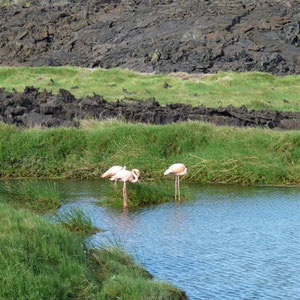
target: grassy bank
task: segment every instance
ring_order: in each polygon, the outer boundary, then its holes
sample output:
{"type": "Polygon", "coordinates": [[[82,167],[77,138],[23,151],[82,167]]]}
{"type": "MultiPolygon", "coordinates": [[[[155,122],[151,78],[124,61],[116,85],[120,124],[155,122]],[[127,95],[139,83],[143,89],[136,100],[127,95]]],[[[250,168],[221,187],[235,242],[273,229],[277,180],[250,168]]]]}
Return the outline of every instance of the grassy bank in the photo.
{"type": "Polygon", "coordinates": [[[13,182],[0,182],[0,200],[3,199],[7,203],[14,207],[19,208],[25,208],[38,213],[41,213],[57,209],[60,205],[59,201],[60,195],[56,184],[52,182],[22,181],[15,181],[13,182]]]}
{"type": "Polygon", "coordinates": [[[233,105],[238,107],[243,105],[251,109],[276,109],[282,111],[300,111],[299,95],[300,91],[300,75],[279,76],[263,73],[243,73],[223,72],[218,74],[204,75],[177,73],[166,75],[159,74],[153,75],[148,75],[116,68],[107,70],[101,69],[87,69],[76,67],[41,67],[37,68],[21,67],[0,67],[0,86],[10,90],[14,88],[19,91],[23,91],[24,87],[29,85],[57,92],[61,88],[69,90],[77,97],[81,97],[95,93],[101,94],[108,100],[122,99],[126,97],[142,99],[154,97],[162,104],[178,102],[195,105],[203,104],[210,107],[233,105]],[[166,82],[168,87],[163,87],[166,82]]]}
{"type": "Polygon", "coordinates": [[[6,204],[0,203],[0,225],[1,231],[0,250],[0,299],[25,299],[30,300],[43,299],[129,299],[137,300],[142,299],[184,299],[183,294],[171,285],[152,281],[150,275],[142,268],[136,265],[133,260],[119,249],[113,248],[105,248],[98,250],[88,250],[84,247],[80,236],[70,233],[61,226],[51,224],[39,217],[27,211],[22,210],[18,211],[10,207],[6,204]]]}
{"type": "Polygon", "coordinates": [[[170,164],[177,162],[185,163],[188,169],[188,174],[183,179],[192,182],[208,182],[250,184],[300,184],[300,131],[281,132],[262,129],[242,129],[226,127],[218,127],[208,124],[192,122],[160,126],[135,124],[128,124],[117,122],[92,122],[87,122],[79,129],[72,129],[60,128],[45,130],[36,128],[22,130],[12,126],[0,125],[0,177],[42,177],[83,178],[98,178],[103,171],[114,165],[125,165],[128,169],[137,168],[141,171],[141,180],[151,178],[160,179],[164,178],[163,173],[170,164]]]}

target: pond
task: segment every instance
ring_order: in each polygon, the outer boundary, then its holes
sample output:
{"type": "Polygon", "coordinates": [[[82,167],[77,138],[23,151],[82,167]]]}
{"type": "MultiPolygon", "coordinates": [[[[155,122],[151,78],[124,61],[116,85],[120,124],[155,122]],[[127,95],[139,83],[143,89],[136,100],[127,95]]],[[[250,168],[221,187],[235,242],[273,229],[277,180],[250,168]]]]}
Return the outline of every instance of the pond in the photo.
{"type": "Polygon", "coordinates": [[[113,241],[119,243],[140,263],[159,280],[167,281],[184,290],[190,299],[300,299],[300,187],[251,187],[212,185],[188,185],[195,194],[197,200],[178,204],[173,202],[156,206],[126,211],[99,206],[95,202],[101,199],[102,182],[91,180],[88,181],[62,181],[58,183],[67,201],[58,212],[79,208],[91,218],[95,226],[106,230],[90,237],[87,241],[91,247],[113,241]]]}

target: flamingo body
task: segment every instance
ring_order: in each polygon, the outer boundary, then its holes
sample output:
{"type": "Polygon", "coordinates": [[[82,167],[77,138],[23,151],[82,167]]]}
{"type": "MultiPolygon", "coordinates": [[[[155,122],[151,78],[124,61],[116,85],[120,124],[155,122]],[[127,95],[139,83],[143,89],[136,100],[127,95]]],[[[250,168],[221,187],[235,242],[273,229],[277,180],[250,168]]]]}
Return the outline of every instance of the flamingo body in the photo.
{"type": "Polygon", "coordinates": [[[176,200],[178,194],[178,199],[180,202],[180,193],[179,180],[179,176],[184,175],[187,173],[187,169],[184,164],[180,163],[176,163],[172,165],[164,172],[164,175],[172,174],[175,175],[175,200],[176,200]]]}
{"type": "Polygon", "coordinates": [[[172,165],[164,172],[164,175],[172,174],[177,176],[181,175],[185,175],[187,173],[187,169],[184,164],[180,163],[176,163],[172,165]]]}
{"type": "Polygon", "coordinates": [[[113,176],[109,179],[112,181],[114,180],[118,180],[124,182],[130,181],[128,182],[133,182],[133,183],[138,181],[139,174],[140,174],[139,170],[135,169],[134,169],[131,171],[123,169],[118,172],[113,176]]]}
{"type": "Polygon", "coordinates": [[[102,177],[100,178],[110,178],[117,174],[119,172],[126,169],[124,168],[126,167],[118,166],[113,166],[100,176],[102,177]]]}
{"type": "Polygon", "coordinates": [[[133,183],[137,182],[140,174],[140,172],[138,169],[134,169],[131,171],[123,169],[109,179],[112,181],[114,180],[116,181],[118,180],[123,182],[123,208],[125,208],[128,206],[127,203],[127,197],[126,182],[128,181],[133,183]]]}

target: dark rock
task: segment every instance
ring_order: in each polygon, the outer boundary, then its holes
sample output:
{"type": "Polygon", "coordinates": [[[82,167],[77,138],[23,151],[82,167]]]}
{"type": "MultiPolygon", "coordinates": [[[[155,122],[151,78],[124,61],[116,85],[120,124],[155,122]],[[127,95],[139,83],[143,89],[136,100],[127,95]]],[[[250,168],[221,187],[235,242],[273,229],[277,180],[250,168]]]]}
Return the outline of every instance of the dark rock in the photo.
{"type": "Polygon", "coordinates": [[[280,112],[272,110],[249,110],[243,106],[239,108],[231,106],[225,107],[211,108],[201,105],[194,107],[190,105],[178,103],[173,103],[162,107],[154,98],[143,100],[144,99],[127,102],[123,101],[109,102],[105,100],[102,96],[95,94],[91,97],[87,97],[82,99],[77,99],[68,91],[61,89],[58,95],[54,95],[50,92],[44,91],[41,92],[37,89],[30,87],[26,87],[23,93],[13,92],[7,92],[3,89],[0,89],[0,121],[10,124],[28,127],[32,126],[51,127],[61,126],[66,127],[79,125],[78,120],[95,118],[93,119],[103,120],[111,118],[118,118],[124,121],[138,122],[154,124],[165,124],[190,120],[194,120],[210,122],[220,125],[225,125],[245,127],[259,127],[289,129],[300,129],[300,113],[290,112],[280,112]]]}
{"type": "Polygon", "coordinates": [[[119,67],[128,68],[143,72],[169,72],[208,73],[231,70],[236,71],[260,71],[278,74],[300,74],[300,36],[299,19],[300,9],[299,0],[280,1],[268,0],[241,0],[207,1],[191,0],[187,1],[177,0],[159,1],[103,0],[71,1],[66,5],[54,4],[49,0],[35,1],[31,7],[12,6],[0,8],[0,65],[50,66],[71,65],[86,67],[119,67]]]}
{"type": "Polygon", "coordinates": [[[300,120],[299,118],[297,119],[284,119],[280,121],[279,127],[286,130],[300,130],[300,120]]]}

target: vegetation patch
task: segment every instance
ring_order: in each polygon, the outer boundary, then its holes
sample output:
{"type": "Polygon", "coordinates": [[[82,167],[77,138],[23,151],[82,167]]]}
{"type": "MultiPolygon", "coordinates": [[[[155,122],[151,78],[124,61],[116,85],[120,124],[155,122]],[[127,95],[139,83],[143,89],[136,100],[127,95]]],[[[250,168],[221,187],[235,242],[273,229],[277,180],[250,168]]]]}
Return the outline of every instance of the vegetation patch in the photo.
{"type": "Polygon", "coordinates": [[[60,195],[56,183],[52,182],[23,181],[6,181],[1,183],[0,184],[0,199],[2,198],[4,201],[15,207],[20,207],[25,208],[41,213],[49,210],[58,208],[60,205],[59,201],[60,195]]]}
{"type": "Polygon", "coordinates": [[[55,218],[56,223],[61,225],[66,229],[72,232],[74,232],[83,235],[88,235],[93,234],[100,231],[101,230],[95,227],[94,227],[91,220],[82,210],[78,209],[74,209],[72,210],[67,212],[59,215],[55,218]]]}
{"type": "MultiPolygon", "coordinates": [[[[166,182],[153,182],[155,183],[148,182],[146,183],[140,182],[132,184],[130,183],[127,184],[127,199],[129,207],[137,207],[158,204],[166,202],[174,201],[175,191],[175,187],[170,182],[164,181],[166,182]]],[[[115,207],[122,207],[123,204],[122,188],[123,184],[118,182],[117,186],[107,185],[104,192],[105,198],[101,203],[103,203],[115,207]]],[[[180,189],[181,197],[181,201],[190,200],[192,197],[190,193],[187,188],[183,186],[180,189]]]]}

